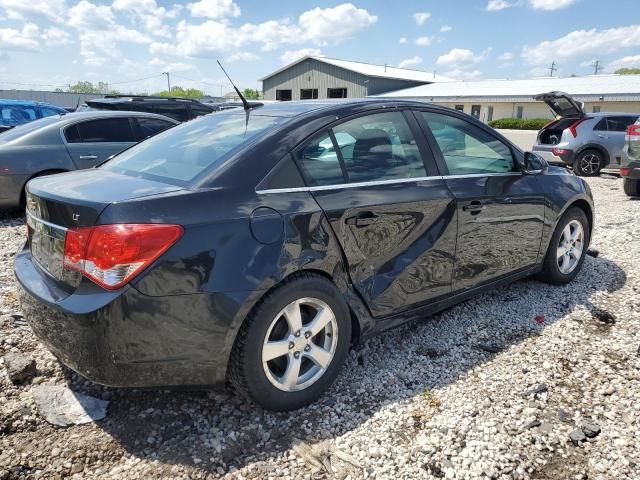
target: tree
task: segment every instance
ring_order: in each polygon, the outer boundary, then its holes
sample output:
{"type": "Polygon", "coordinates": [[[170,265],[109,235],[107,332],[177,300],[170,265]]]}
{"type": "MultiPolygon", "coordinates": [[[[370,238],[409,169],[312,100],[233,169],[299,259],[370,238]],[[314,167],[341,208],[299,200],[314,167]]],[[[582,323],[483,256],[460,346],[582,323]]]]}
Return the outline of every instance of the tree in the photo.
{"type": "Polygon", "coordinates": [[[205,96],[205,93],[199,89],[191,88],[184,89],[184,88],[179,86],[175,86],[171,88],[171,92],[165,90],[152,94],[155,96],[173,97],[196,98],[201,98],[205,96]]]}
{"type": "Polygon", "coordinates": [[[252,89],[248,88],[245,88],[243,92],[243,96],[248,99],[259,99],[260,97],[260,92],[257,90],[252,89]]]}
{"type": "Polygon", "coordinates": [[[93,85],[93,83],[89,81],[79,81],[75,84],[68,87],[68,92],[77,93],[104,94],[118,94],[117,90],[110,90],[107,82],[98,81],[97,85],[93,85]]]}
{"type": "Polygon", "coordinates": [[[640,74],[640,68],[620,68],[614,72],[615,74],[624,75],[631,75],[640,74]]]}

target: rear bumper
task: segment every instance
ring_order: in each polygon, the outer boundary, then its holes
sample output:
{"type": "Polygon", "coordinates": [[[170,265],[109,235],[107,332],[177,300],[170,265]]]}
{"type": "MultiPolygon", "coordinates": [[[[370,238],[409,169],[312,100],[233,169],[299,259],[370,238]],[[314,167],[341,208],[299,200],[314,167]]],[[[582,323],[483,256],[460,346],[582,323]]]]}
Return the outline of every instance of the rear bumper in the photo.
{"type": "Polygon", "coordinates": [[[565,164],[569,165],[573,163],[574,152],[572,150],[560,147],[556,145],[533,145],[532,151],[544,158],[548,163],[565,164]]]}
{"type": "MultiPolygon", "coordinates": [[[[625,178],[632,180],[640,180],[640,160],[636,160],[627,162],[624,166],[626,172],[628,168],[628,173],[621,175],[625,178]]],[[[621,172],[622,174],[622,169],[621,172]]]]}
{"type": "Polygon", "coordinates": [[[0,208],[15,208],[20,206],[20,201],[24,186],[28,179],[30,178],[29,175],[4,175],[0,174],[0,208]]]}
{"type": "Polygon", "coordinates": [[[224,382],[229,353],[233,344],[232,326],[243,304],[244,294],[199,294],[150,297],[129,286],[114,292],[107,292],[85,278],[73,295],[62,291],[32,262],[29,250],[25,248],[15,259],[15,274],[21,286],[19,295],[22,309],[28,322],[39,339],[65,364],[88,379],[101,384],[120,387],[210,386],[224,382]]]}

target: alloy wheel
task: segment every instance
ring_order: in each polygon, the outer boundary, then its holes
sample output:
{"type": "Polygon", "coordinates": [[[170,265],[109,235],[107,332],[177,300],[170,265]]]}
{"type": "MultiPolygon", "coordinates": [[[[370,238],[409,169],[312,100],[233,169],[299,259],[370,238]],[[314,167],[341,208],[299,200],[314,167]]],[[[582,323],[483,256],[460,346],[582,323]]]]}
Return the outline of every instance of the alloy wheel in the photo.
{"type": "Polygon", "coordinates": [[[592,175],[598,172],[600,168],[600,157],[593,153],[588,153],[581,158],[579,163],[579,167],[582,172],[586,175],[592,175]]]}
{"type": "Polygon", "coordinates": [[[557,249],[557,262],[560,272],[566,275],[570,274],[577,266],[583,254],[584,246],[584,230],[581,223],[576,220],[571,220],[565,227],[562,232],[557,249]]]}
{"type": "Polygon", "coordinates": [[[262,361],[264,372],[272,385],[281,390],[289,392],[304,390],[322,377],[332,362],[338,342],[338,326],[334,312],[325,302],[315,298],[301,298],[290,303],[272,320],[264,340],[262,350],[262,361]]]}

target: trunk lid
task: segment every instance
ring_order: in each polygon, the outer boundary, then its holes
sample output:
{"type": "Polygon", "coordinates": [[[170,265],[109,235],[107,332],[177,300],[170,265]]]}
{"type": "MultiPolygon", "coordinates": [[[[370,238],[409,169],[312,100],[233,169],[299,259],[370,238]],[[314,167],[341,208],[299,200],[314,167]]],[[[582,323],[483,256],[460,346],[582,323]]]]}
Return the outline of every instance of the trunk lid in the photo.
{"type": "Polygon", "coordinates": [[[82,171],[66,173],[37,178],[29,182],[26,189],[26,206],[29,246],[34,262],[49,275],[66,287],[78,287],[80,280],[78,272],[64,268],[64,251],[67,232],[71,228],[92,226],[96,224],[101,213],[109,204],[136,198],[173,192],[184,188],[150,180],[128,176],[101,169],[91,169],[82,171]]]}
{"type": "Polygon", "coordinates": [[[579,118],[585,115],[582,104],[578,102],[565,92],[554,91],[537,95],[533,98],[537,101],[544,101],[558,117],[568,117],[579,118]]]}

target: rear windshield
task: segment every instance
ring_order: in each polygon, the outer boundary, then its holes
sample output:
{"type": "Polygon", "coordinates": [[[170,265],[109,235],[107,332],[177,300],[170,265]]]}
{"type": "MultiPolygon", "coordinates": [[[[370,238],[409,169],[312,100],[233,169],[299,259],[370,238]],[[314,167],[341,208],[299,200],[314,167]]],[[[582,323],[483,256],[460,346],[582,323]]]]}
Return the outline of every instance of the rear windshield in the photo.
{"type": "Polygon", "coordinates": [[[12,141],[22,137],[43,127],[54,123],[60,120],[61,116],[58,115],[51,116],[29,122],[15,127],[9,130],[0,133],[0,143],[4,143],[12,141]]]}
{"type": "Polygon", "coordinates": [[[276,125],[284,122],[287,118],[250,115],[222,112],[208,115],[168,130],[125,151],[105,164],[101,168],[131,175],[141,175],[182,185],[192,182],[199,176],[220,164],[248,143],[276,125]]]}

